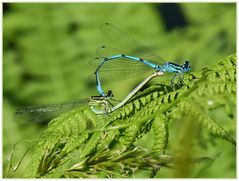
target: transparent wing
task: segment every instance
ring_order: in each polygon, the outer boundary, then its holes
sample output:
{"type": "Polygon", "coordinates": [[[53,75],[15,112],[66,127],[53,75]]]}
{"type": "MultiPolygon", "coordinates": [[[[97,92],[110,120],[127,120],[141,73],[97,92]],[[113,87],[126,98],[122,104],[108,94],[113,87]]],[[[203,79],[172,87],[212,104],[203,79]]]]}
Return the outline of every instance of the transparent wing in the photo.
{"type": "Polygon", "coordinates": [[[30,106],[21,108],[17,108],[13,118],[14,121],[20,124],[30,124],[39,123],[48,122],[55,117],[63,113],[74,109],[78,107],[83,104],[86,104],[89,100],[90,99],[85,99],[83,100],[79,100],[70,102],[55,104],[50,105],[46,105],[30,106]]]}
{"type": "Polygon", "coordinates": [[[110,47],[105,45],[98,47],[96,51],[97,56],[101,58],[105,58],[116,55],[121,54],[126,54],[126,52],[117,48],[110,47]]]}
{"type": "MultiPolygon", "coordinates": [[[[155,71],[154,69],[146,65],[141,62],[136,61],[127,59],[125,58],[119,58],[115,59],[109,60],[108,61],[104,63],[102,67],[99,70],[100,77],[106,79],[122,80],[123,79],[131,79],[141,75],[144,74],[155,71]]],[[[118,55],[125,54],[125,52],[121,50],[114,48],[105,46],[101,46],[96,50],[98,57],[91,60],[90,64],[96,67],[97,66],[105,59],[103,58],[108,58],[112,56],[118,55]]]]}
{"type": "Polygon", "coordinates": [[[133,79],[142,79],[142,80],[148,76],[152,73],[153,73],[152,68],[150,73],[150,69],[149,71],[137,71],[128,73],[127,75],[122,72],[118,71],[119,72],[116,72],[112,71],[114,72],[106,71],[108,72],[103,72],[99,74],[101,82],[102,80],[105,81],[121,81],[133,79]]]}
{"type": "MultiPolygon", "coordinates": [[[[114,48],[106,46],[102,46],[97,49],[96,53],[98,57],[90,61],[90,65],[99,66],[102,61],[106,58],[108,58],[112,56],[119,55],[123,54],[132,56],[146,60],[156,64],[161,65],[165,63],[163,59],[156,54],[151,51],[147,48],[141,45],[135,40],[126,33],[120,30],[111,24],[107,23],[100,24],[100,31],[118,48],[114,48]]],[[[101,83],[107,80],[113,81],[120,80],[145,77],[150,73],[156,70],[140,62],[133,60],[125,58],[116,58],[118,59],[109,60],[102,65],[99,70],[99,76],[101,83]]]]}
{"type": "MultiPolygon", "coordinates": [[[[116,58],[118,59],[113,59],[105,61],[103,65],[101,66],[100,70],[103,71],[123,71],[127,72],[132,71],[137,71],[137,69],[143,70],[147,70],[149,69],[154,70],[154,69],[146,65],[141,62],[135,61],[136,60],[131,60],[124,58],[116,58]],[[119,69],[121,70],[118,70],[119,69]]],[[[103,60],[103,58],[95,57],[97,58],[95,58],[91,60],[90,61],[92,65],[94,64],[98,66],[103,60]]]]}
{"type": "MultiPolygon", "coordinates": [[[[109,60],[103,64],[103,66],[99,69],[98,74],[99,72],[100,81],[101,79],[108,80],[115,80],[115,81],[119,80],[132,79],[142,77],[146,75],[146,76],[155,71],[156,70],[140,62],[135,61],[131,61],[124,58],[116,58],[118,59],[109,60]]],[[[100,58],[95,58],[94,61],[98,62],[98,63],[103,60],[100,58]]]]}
{"type": "Polygon", "coordinates": [[[100,25],[100,29],[104,36],[108,38],[114,45],[120,49],[124,50],[127,53],[132,56],[134,56],[147,60],[152,61],[155,63],[161,64],[165,63],[165,60],[163,59],[151,50],[148,48],[142,45],[137,41],[125,32],[124,31],[109,23],[104,23],[100,25]]]}
{"type": "MultiPolygon", "coordinates": [[[[125,58],[118,58],[116,59],[112,59],[107,61],[106,63],[102,66],[107,67],[106,71],[109,67],[112,71],[112,67],[114,69],[121,69],[125,68],[130,69],[136,69],[141,67],[142,70],[143,68],[147,69],[147,66],[141,62],[125,58]]],[[[124,54],[128,55],[124,51],[119,49],[107,46],[99,46],[96,51],[97,57],[89,61],[90,65],[94,66],[95,67],[99,66],[100,62],[104,60],[104,58],[108,58],[112,56],[124,54]]]]}

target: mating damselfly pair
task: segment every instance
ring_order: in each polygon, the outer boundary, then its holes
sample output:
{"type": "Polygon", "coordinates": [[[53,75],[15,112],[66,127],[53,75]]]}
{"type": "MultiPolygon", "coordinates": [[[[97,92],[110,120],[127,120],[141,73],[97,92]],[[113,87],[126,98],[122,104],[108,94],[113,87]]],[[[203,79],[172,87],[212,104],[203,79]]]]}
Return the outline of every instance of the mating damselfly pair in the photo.
{"type": "Polygon", "coordinates": [[[93,74],[94,74],[96,81],[96,88],[100,96],[92,96],[88,99],[60,104],[27,107],[18,109],[15,114],[16,117],[26,119],[25,115],[29,114],[32,118],[30,122],[40,122],[47,119],[49,120],[64,112],[69,111],[78,107],[82,104],[89,104],[90,109],[96,114],[109,114],[123,106],[149,81],[153,78],[159,76],[164,76],[165,73],[173,74],[171,81],[171,85],[173,86],[176,79],[183,80],[184,73],[187,73],[190,69],[189,61],[186,61],[181,65],[165,61],[159,56],[147,48],[139,44],[136,40],[132,38],[126,33],[113,25],[109,23],[104,23],[100,25],[101,32],[112,42],[118,47],[100,46],[97,50],[97,57],[89,62],[97,66],[93,74]],[[120,72],[120,73],[125,75],[138,73],[147,71],[154,71],[139,84],[122,100],[115,105],[110,101],[117,101],[114,100],[112,91],[108,90],[107,92],[104,91],[102,86],[101,77],[106,73],[113,72],[113,74],[120,72]]]}

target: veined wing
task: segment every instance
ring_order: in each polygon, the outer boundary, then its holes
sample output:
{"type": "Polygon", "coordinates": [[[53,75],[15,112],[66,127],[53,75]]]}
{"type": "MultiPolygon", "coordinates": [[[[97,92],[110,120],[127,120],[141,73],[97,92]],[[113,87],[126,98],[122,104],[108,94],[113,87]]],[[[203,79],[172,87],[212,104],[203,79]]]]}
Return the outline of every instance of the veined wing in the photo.
{"type": "Polygon", "coordinates": [[[21,124],[30,124],[39,123],[48,122],[55,117],[63,113],[74,109],[78,107],[82,104],[86,104],[89,100],[90,99],[85,99],[83,100],[79,100],[63,103],[47,105],[30,106],[21,108],[17,108],[13,118],[14,121],[21,124]]]}
{"type": "MultiPolygon", "coordinates": [[[[105,61],[103,65],[100,68],[101,71],[124,71],[125,68],[125,72],[133,71],[137,71],[138,68],[138,71],[149,70],[147,69],[156,70],[146,65],[141,62],[125,58],[121,57],[118,58],[105,61]]],[[[93,67],[97,68],[104,59],[102,58],[97,57],[89,61],[92,62],[89,64],[94,65],[96,65],[93,67]]]]}
{"type": "MultiPolygon", "coordinates": [[[[127,53],[122,50],[115,48],[107,46],[99,46],[96,51],[97,57],[89,61],[90,65],[94,66],[95,67],[99,66],[99,65],[105,58],[109,59],[110,57],[124,55],[128,55],[127,53]]],[[[104,65],[105,66],[108,68],[112,67],[112,68],[116,69],[125,68],[131,69],[130,68],[134,69],[139,68],[143,69],[145,66],[146,65],[141,62],[126,58],[119,58],[121,57],[113,59],[106,61],[104,65]]],[[[138,58],[137,56],[136,58],[138,58]]],[[[147,69],[147,66],[146,67],[147,69]]]]}
{"type": "Polygon", "coordinates": [[[117,55],[122,54],[126,54],[126,52],[117,48],[112,47],[104,45],[100,46],[96,49],[96,55],[101,58],[106,58],[117,55]]]}
{"type": "Polygon", "coordinates": [[[147,71],[135,71],[129,70],[129,71],[126,75],[124,71],[104,71],[99,73],[99,75],[101,82],[106,81],[121,81],[135,79],[143,80],[143,79],[151,74],[156,71],[150,69],[147,71]]]}
{"type": "MultiPolygon", "coordinates": [[[[128,60],[124,58],[116,58],[118,59],[109,60],[103,64],[103,65],[98,71],[100,79],[100,80],[104,79],[105,80],[116,80],[114,81],[120,80],[131,79],[147,76],[156,70],[140,62],[139,62],[128,60]]],[[[95,60],[93,61],[100,62],[103,60],[99,58],[95,58],[95,60]]]]}
{"type": "Polygon", "coordinates": [[[124,50],[127,54],[151,61],[155,62],[156,63],[161,64],[165,63],[165,60],[163,59],[155,53],[153,52],[148,48],[144,46],[143,46],[139,43],[127,33],[113,25],[109,23],[104,23],[100,25],[100,29],[103,34],[115,45],[120,49],[124,50]]]}
{"type": "MultiPolygon", "coordinates": [[[[100,68],[98,71],[99,73],[100,79],[109,80],[121,80],[137,78],[141,76],[147,76],[156,70],[146,65],[141,62],[138,61],[125,58],[117,58],[115,59],[107,60],[100,68]]],[[[110,57],[118,55],[123,55],[121,54],[127,55],[124,51],[116,48],[105,46],[100,46],[97,50],[96,52],[98,57],[93,59],[89,61],[90,65],[94,66],[95,67],[99,66],[102,61],[106,58],[110,58],[110,57]]]]}

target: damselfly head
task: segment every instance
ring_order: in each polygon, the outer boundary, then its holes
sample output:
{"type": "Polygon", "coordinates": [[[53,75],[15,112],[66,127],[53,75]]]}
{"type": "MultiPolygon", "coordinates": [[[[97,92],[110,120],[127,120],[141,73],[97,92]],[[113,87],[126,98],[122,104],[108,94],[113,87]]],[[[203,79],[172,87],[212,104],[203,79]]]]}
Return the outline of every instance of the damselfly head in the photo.
{"type": "Polygon", "coordinates": [[[108,90],[106,93],[106,97],[114,97],[113,94],[112,90],[108,90]]]}
{"type": "Polygon", "coordinates": [[[184,64],[182,66],[184,72],[188,72],[191,68],[190,66],[190,62],[188,61],[184,61],[184,64]]]}

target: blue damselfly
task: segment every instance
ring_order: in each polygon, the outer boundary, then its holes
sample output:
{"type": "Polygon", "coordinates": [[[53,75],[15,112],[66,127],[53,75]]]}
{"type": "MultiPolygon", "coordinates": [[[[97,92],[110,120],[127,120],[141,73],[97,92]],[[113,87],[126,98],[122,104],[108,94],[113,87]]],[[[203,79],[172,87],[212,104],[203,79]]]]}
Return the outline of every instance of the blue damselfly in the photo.
{"type": "Polygon", "coordinates": [[[97,49],[97,53],[98,57],[97,57],[90,62],[93,64],[97,64],[97,67],[94,73],[95,74],[97,90],[102,97],[106,95],[103,89],[101,84],[100,73],[111,72],[120,72],[123,74],[133,73],[151,70],[151,72],[153,68],[154,71],[166,73],[174,73],[174,75],[171,79],[171,84],[173,85],[176,78],[183,80],[183,75],[190,70],[190,65],[189,61],[186,61],[181,65],[166,61],[156,54],[147,48],[141,45],[134,39],[128,35],[128,34],[109,23],[104,23],[100,25],[101,32],[114,44],[118,47],[117,48],[113,48],[105,46],[102,46],[97,49]]]}

